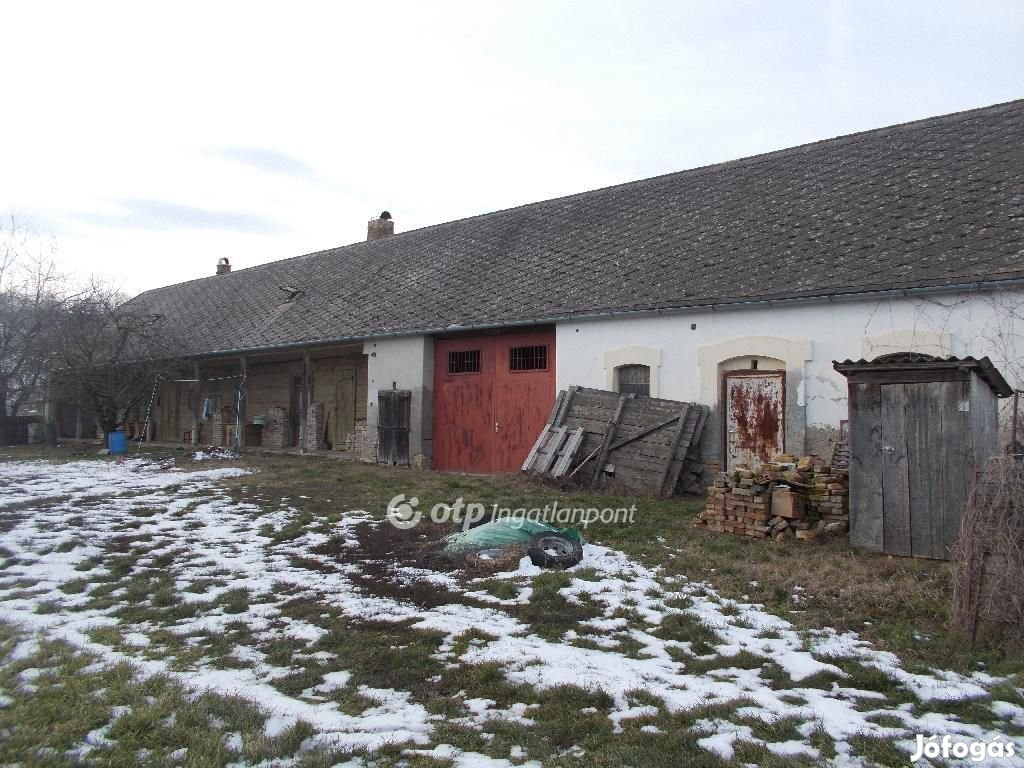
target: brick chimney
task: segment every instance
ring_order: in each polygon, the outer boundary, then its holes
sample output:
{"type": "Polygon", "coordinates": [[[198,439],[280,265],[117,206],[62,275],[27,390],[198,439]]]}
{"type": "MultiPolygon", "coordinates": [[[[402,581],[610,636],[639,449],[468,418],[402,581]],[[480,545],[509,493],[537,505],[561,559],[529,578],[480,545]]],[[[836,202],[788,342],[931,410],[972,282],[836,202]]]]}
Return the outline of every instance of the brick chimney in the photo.
{"type": "Polygon", "coordinates": [[[227,257],[223,257],[218,260],[216,267],[216,275],[226,274],[231,272],[231,266],[229,261],[227,257]]]}
{"type": "Polygon", "coordinates": [[[368,221],[367,236],[367,241],[377,240],[394,234],[394,222],[389,212],[385,210],[381,213],[379,217],[368,221]]]}

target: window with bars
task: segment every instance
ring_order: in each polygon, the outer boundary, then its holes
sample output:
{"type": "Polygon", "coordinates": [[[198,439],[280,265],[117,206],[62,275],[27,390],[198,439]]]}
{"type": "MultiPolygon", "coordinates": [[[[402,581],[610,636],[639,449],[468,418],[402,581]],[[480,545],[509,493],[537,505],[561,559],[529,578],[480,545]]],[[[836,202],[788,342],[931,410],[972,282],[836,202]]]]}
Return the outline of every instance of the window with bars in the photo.
{"type": "Polygon", "coordinates": [[[510,371],[548,370],[548,349],[547,345],[530,346],[512,347],[510,351],[510,371]]]}
{"type": "Polygon", "coordinates": [[[448,374],[467,374],[480,373],[481,354],[480,350],[465,350],[463,351],[450,351],[448,354],[448,374]]]}
{"type": "Polygon", "coordinates": [[[632,394],[645,397],[650,396],[650,367],[645,365],[627,365],[617,368],[617,374],[618,392],[626,394],[632,394]]]}

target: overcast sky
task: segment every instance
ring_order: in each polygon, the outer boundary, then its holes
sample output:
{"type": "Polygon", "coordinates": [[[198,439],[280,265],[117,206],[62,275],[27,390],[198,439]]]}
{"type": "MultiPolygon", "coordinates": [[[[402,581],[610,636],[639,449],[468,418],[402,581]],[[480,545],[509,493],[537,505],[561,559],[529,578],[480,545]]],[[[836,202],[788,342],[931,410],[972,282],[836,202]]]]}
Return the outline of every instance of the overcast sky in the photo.
{"type": "Polygon", "coordinates": [[[596,2],[523,1],[332,3],[46,3],[4,2],[0,35],[2,86],[0,210],[56,239],[62,261],[70,271],[107,274],[130,292],[212,274],[221,255],[238,268],[365,239],[367,219],[388,208],[401,231],[529,202],[772,150],[852,132],[1024,97],[1024,3],[1020,0],[829,2],[596,2]]]}

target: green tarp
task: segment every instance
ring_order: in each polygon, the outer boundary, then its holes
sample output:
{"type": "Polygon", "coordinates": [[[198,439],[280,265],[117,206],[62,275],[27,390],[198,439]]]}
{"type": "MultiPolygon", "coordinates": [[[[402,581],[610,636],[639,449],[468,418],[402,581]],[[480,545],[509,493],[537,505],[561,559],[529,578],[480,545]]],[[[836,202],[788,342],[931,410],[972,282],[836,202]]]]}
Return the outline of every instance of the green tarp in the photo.
{"type": "Polygon", "coordinates": [[[464,532],[458,532],[447,537],[446,551],[453,552],[506,548],[512,546],[525,546],[531,537],[539,533],[561,533],[583,544],[583,538],[575,528],[556,528],[546,524],[522,518],[508,518],[481,525],[464,532]]]}

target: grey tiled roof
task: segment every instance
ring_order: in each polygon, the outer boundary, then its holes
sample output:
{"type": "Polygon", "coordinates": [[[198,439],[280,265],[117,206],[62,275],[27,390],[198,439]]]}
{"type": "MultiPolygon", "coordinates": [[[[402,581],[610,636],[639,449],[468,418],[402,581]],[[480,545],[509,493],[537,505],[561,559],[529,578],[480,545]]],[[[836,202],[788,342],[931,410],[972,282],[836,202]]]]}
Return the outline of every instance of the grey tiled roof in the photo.
{"type": "Polygon", "coordinates": [[[260,348],[441,329],[532,321],[612,311],[654,310],[768,299],[796,298],[1024,277],[1024,105],[1021,101],[910,123],[486,214],[149,291],[133,300],[139,307],[165,316],[185,333],[196,353],[260,348]],[[281,286],[294,286],[304,293],[288,304],[281,286]]]}

